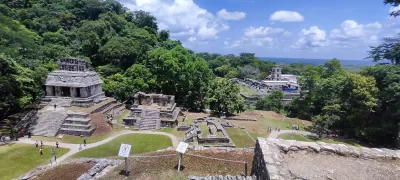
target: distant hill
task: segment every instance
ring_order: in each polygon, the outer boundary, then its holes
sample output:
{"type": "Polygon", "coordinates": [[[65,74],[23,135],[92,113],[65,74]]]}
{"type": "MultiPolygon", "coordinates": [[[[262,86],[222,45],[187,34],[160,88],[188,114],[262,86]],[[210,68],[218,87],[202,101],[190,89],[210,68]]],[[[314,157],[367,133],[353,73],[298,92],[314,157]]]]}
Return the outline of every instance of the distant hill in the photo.
{"type": "MultiPolygon", "coordinates": [[[[327,61],[332,60],[330,59],[316,59],[296,58],[285,58],[265,57],[257,57],[260,58],[262,60],[271,61],[275,62],[279,64],[286,64],[299,63],[304,64],[319,65],[323,64],[327,61]]],[[[348,68],[356,68],[356,69],[360,68],[377,64],[378,63],[371,61],[373,60],[340,60],[343,67],[348,68]]]]}

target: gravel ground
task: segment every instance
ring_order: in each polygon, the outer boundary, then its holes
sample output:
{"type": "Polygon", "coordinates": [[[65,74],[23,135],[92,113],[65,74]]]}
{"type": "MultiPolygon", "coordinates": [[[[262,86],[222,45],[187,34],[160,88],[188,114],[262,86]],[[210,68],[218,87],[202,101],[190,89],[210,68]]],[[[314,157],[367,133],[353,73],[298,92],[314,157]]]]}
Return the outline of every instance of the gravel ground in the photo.
{"type": "Polygon", "coordinates": [[[332,155],[318,154],[306,152],[297,152],[295,153],[290,153],[285,155],[285,159],[284,161],[286,166],[290,171],[294,177],[310,180],[322,180],[326,179],[333,180],[400,180],[400,161],[390,160],[385,161],[371,160],[366,160],[358,158],[337,156],[338,155],[332,155]]]}

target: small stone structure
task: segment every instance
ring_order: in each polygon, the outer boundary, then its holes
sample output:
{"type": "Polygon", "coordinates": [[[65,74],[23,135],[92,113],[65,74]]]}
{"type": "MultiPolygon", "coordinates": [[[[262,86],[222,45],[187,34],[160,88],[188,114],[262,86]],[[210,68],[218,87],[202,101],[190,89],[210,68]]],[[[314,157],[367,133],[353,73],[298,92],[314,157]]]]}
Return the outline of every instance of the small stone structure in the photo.
{"type": "Polygon", "coordinates": [[[259,179],[269,179],[274,180],[293,179],[290,170],[284,165],[284,155],[291,152],[306,152],[324,154],[330,154],[348,157],[376,160],[400,160],[400,150],[394,150],[384,149],[347,146],[343,144],[332,144],[321,142],[306,142],[291,140],[289,140],[258,138],[257,140],[254,157],[252,174],[256,176],[259,179]]]}
{"type": "Polygon", "coordinates": [[[148,129],[158,129],[162,127],[176,127],[178,123],[178,117],[181,113],[180,108],[176,107],[175,98],[173,95],[153,94],[146,94],[142,92],[139,92],[134,95],[134,103],[131,109],[131,114],[123,119],[124,123],[127,125],[135,125],[139,129],[143,130],[148,129]]]}
{"type": "Polygon", "coordinates": [[[207,118],[202,118],[194,119],[189,129],[185,132],[184,139],[185,142],[194,142],[199,145],[205,146],[226,147],[235,147],[234,143],[233,142],[224,128],[215,118],[205,117],[207,118]],[[200,123],[204,123],[207,125],[208,129],[208,134],[207,138],[202,136],[202,131],[199,127],[200,123]],[[223,134],[222,135],[221,137],[216,136],[216,132],[217,133],[223,134]]]}
{"type": "Polygon", "coordinates": [[[45,83],[46,89],[46,96],[43,100],[43,102],[51,105],[56,104],[59,106],[72,106],[70,105],[86,107],[92,106],[95,103],[104,100],[105,97],[101,85],[103,82],[95,71],[88,71],[86,62],[83,60],[75,58],[67,58],[65,59],[58,59],[58,70],[49,73],[45,83]]]}

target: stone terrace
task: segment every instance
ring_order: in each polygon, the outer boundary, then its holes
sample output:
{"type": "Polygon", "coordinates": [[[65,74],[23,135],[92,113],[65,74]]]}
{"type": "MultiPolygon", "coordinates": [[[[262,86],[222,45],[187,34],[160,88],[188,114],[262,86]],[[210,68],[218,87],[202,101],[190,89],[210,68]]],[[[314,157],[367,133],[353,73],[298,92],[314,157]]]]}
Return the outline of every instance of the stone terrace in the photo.
{"type": "Polygon", "coordinates": [[[295,178],[306,179],[396,179],[400,178],[400,150],[395,150],[347,146],[343,144],[331,144],[320,142],[303,142],[292,140],[285,140],[258,138],[255,150],[255,160],[253,166],[254,174],[263,179],[268,179],[268,174],[271,179],[291,179],[295,178]]]}

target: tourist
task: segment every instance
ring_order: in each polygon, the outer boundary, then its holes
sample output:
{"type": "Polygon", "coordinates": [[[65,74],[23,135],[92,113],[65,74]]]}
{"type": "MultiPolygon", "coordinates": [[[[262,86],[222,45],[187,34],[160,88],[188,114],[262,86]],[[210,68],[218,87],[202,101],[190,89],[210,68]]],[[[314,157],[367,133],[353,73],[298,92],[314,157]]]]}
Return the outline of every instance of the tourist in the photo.
{"type": "Polygon", "coordinates": [[[51,152],[54,157],[55,154],[55,149],[53,148],[51,148],[51,152]]]}
{"type": "Polygon", "coordinates": [[[36,139],[35,144],[35,148],[38,148],[38,141],[36,139]]]}
{"type": "Polygon", "coordinates": [[[56,144],[56,148],[59,148],[59,144],[57,140],[56,144]]]}
{"type": "Polygon", "coordinates": [[[32,132],[28,131],[28,138],[31,138],[31,133],[32,132]]]}
{"type": "Polygon", "coordinates": [[[82,145],[80,143],[79,145],[79,151],[83,150],[82,149],[82,145]]]}
{"type": "Polygon", "coordinates": [[[56,110],[57,105],[55,103],[54,106],[54,110],[56,110]]]}
{"type": "Polygon", "coordinates": [[[20,137],[24,137],[24,130],[22,128],[20,131],[20,137]]]}
{"type": "Polygon", "coordinates": [[[83,142],[84,144],[85,147],[86,145],[86,137],[83,142]]]}
{"type": "Polygon", "coordinates": [[[43,147],[43,141],[41,141],[41,147],[43,147]]]}
{"type": "Polygon", "coordinates": [[[40,148],[40,155],[43,155],[43,150],[44,149],[40,148]]]}

